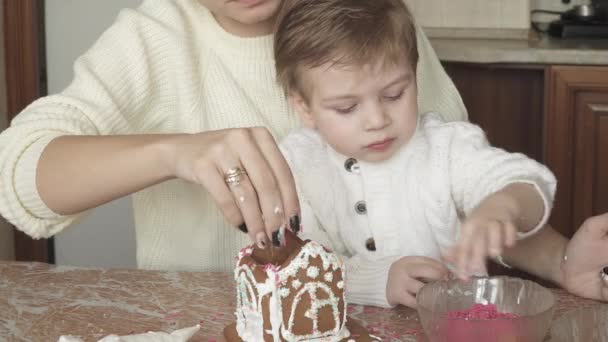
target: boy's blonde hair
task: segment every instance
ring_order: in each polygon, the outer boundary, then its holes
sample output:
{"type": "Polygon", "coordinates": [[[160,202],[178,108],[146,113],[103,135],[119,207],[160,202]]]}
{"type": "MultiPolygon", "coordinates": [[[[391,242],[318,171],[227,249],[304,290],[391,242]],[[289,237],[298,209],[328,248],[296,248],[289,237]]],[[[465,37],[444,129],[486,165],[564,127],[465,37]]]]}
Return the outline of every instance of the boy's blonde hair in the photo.
{"type": "Polygon", "coordinates": [[[275,64],[279,83],[287,93],[296,91],[305,95],[297,73],[303,68],[314,68],[329,62],[344,65],[363,65],[380,61],[395,64],[407,59],[415,72],[418,58],[415,24],[411,13],[402,0],[285,0],[278,19],[274,45],[275,64]]]}

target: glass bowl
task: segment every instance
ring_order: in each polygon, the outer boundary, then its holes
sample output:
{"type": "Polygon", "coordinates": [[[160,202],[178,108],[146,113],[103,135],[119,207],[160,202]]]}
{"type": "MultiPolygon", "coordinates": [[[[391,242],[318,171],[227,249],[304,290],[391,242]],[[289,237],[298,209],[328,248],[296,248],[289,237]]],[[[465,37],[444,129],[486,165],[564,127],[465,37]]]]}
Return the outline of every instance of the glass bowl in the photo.
{"type": "Polygon", "coordinates": [[[431,342],[467,342],[471,341],[500,342],[540,342],[544,340],[552,320],[554,307],[556,302],[555,297],[551,291],[534,282],[517,278],[505,277],[475,277],[466,282],[455,279],[430,283],[424,286],[417,295],[418,314],[424,330],[431,342]],[[486,319],[455,317],[454,312],[470,309],[475,304],[488,305],[493,304],[499,313],[517,317],[503,317],[486,319]]]}
{"type": "Polygon", "coordinates": [[[551,342],[608,342],[608,305],[599,305],[591,307],[575,310],[565,314],[555,320],[551,326],[551,342]]]}

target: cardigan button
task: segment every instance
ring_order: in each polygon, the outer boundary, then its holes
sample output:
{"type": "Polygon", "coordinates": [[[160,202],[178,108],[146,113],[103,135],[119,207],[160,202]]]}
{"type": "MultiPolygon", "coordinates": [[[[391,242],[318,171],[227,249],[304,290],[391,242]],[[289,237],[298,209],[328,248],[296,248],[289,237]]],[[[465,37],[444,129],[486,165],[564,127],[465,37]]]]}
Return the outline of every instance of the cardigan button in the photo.
{"type": "Polygon", "coordinates": [[[349,172],[353,172],[353,165],[354,167],[357,163],[357,160],[353,158],[349,158],[345,161],[344,165],[345,169],[349,172]]]}
{"type": "Polygon", "coordinates": [[[366,202],[364,201],[360,201],[355,204],[355,209],[357,213],[357,214],[362,215],[366,214],[367,212],[366,202]]]}
{"type": "Polygon", "coordinates": [[[375,240],[372,238],[370,238],[366,240],[365,245],[367,249],[367,250],[372,251],[376,251],[376,249],[375,240]]]}

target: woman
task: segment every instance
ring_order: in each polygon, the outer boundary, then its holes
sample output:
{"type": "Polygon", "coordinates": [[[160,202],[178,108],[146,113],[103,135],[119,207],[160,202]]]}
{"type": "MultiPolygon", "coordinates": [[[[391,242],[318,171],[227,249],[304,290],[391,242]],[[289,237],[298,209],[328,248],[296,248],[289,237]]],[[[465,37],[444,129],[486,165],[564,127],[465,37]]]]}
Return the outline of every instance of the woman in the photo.
{"type": "MultiPolygon", "coordinates": [[[[76,63],[74,81],[61,93],[35,101],[16,117],[10,128],[0,135],[0,213],[16,226],[34,238],[49,237],[63,230],[87,210],[126,195],[133,194],[138,266],[146,269],[232,270],[235,252],[247,242],[247,237],[261,245],[268,245],[282,226],[299,227],[299,208],[293,178],[274,142],[299,124],[275,81],[271,33],[281,0],[146,0],[138,9],[123,11],[116,21],[76,63]]],[[[419,105],[422,112],[433,110],[445,114],[447,120],[466,120],[466,111],[458,94],[423,34],[418,31],[421,61],[418,65],[419,105]]]]}

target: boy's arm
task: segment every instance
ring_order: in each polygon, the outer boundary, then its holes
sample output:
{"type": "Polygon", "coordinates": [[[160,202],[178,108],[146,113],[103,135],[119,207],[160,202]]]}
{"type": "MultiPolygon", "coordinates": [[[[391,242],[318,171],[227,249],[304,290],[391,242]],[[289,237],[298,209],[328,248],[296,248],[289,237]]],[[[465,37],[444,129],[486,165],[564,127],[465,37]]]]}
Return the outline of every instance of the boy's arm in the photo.
{"type": "Polygon", "coordinates": [[[547,221],[552,205],[555,188],[555,177],[547,168],[522,154],[512,153],[490,146],[481,128],[468,123],[451,123],[441,127],[447,130],[443,133],[449,136],[449,155],[448,166],[452,198],[463,221],[456,246],[447,251],[448,258],[456,261],[457,275],[466,280],[469,275],[483,271],[486,257],[498,257],[504,248],[513,246],[518,238],[522,239],[536,233],[547,221]]]}
{"type": "Polygon", "coordinates": [[[515,223],[519,233],[524,234],[536,228],[543,219],[545,210],[544,199],[535,188],[535,186],[527,183],[512,183],[503,188],[491,194],[480,203],[477,209],[482,208],[497,209],[501,212],[508,213],[517,218],[515,223]]]}
{"type": "Polygon", "coordinates": [[[458,209],[463,216],[467,217],[481,205],[488,204],[490,200],[495,203],[503,203],[510,206],[510,210],[519,211],[523,214],[519,218],[519,237],[524,238],[536,232],[546,223],[552,206],[556,183],[554,175],[544,166],[520,153],[510,153],[504,150],[490,146],[481,128],[467,123],[450,123],[453,129],[450,142],[450,163],[449,168],[452,197],[458,209]]]}
{"type": "Polygon", "coordinates": [[[545,225],[545,227],[535,234],[518,242],[515,246],[505,249],[502,255],[502,259],[510,266],[527,272],[559,285],[563,287],[563,277],[561,265],[565,251],[569,241],[563,236],[549,225],[545,225]]]}

